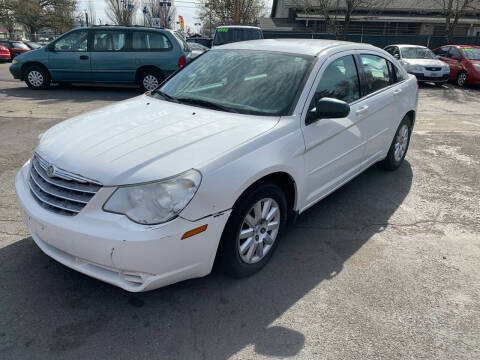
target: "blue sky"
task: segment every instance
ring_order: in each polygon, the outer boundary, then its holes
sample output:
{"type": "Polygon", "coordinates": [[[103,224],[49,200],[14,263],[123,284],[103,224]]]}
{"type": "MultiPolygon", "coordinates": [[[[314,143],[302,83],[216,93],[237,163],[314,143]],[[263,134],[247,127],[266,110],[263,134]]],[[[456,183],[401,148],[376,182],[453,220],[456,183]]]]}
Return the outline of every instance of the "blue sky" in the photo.
{"type": "MultiPolygon", "coordinates": [[[[185,27],[190,26],[193,32],[195,23],[201,22],[197,17],[197,5],[198,1],[194,0],[176,0],[175,2],[177,9],[177,15],[182,15],[184,19],[185,27]]],[[[95,10],[97,19],[101,19],[102,23],[110,22],[107,17],[104,11],[105,4],[104,0],[92,0],[93,6],[95,10]]],[[[78,0],[78,11],[82,12],[83,10],[88,8],[89,0],[78,0]]],[[[138,11],[137,16],[139,23],[143,25],[142,18],[141,13],[142,12],[138,11]]],[[[267,3],[271,5],[272,1],[268,0],[267,3]]]]}

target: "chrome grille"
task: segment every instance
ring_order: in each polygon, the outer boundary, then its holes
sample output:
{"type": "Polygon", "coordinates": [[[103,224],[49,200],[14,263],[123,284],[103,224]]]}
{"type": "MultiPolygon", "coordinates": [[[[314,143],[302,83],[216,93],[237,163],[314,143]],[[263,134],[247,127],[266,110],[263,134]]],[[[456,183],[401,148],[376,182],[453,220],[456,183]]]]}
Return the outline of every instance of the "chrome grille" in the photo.
{"type": "Polygon", "coordinates": [[[34,154],[31,161],[31,167],[28,182],[32,195],[41,206],[56,213],[69,216],[73,216],[80,212],[101,187],[101,184],[72,173],[54,167],[43,159],[34,154]]]}
{"type": "Polygon", "coordinates": [[[431,71],[440,71],[441,69],[441,67],[426,67],[426,70],[431,71]]]}

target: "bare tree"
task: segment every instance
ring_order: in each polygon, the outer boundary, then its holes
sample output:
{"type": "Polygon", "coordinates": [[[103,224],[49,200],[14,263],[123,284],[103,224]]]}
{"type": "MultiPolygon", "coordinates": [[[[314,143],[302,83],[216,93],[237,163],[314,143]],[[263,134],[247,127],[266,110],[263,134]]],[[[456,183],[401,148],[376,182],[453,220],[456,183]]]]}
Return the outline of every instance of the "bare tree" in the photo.
{"type": "Polygon", "coordinates": [[[144,0],[143,5],[147,12],[144,14],[146,25],[151,25],[152,21],[152,18],[160,18],[161,23],[164,27],[171,28],[176,18],[176,7],[174,1],[170,1],[172,6],[168,7],[164,6],[160,6],[160,1],[156,0],[144,0]]]}
{"type": "Polygon", "coordinates": [[[89,24],[92,25],[96,25],[97,21],[96,16],[96,12],[92,0],[88,0],[88,6],[87,11],[89,24]]]}
{"type": "MultiPolygon", "coordinates": [[[[233,24],[234,20],[234,0],[200,0],[198,14],[198,18],[204,19],[203,25],[209,27],[211,22],[212,28],[216,26],[233,24]]],[[[265,13],[265,0],[238,0],[239,18],[239,24],[253,24],[257,22],[258,18],[265,13]]]]}
{"type": "Polygon", "coordinates": [[[117,25],[130,26],[134,24],[135,16],[138,9],[138,4],[137,0],[105,0],[105,12],[107,16],[113,23],[117,25]]]}
{"type": "Polygon", "coordinates": [[[349,32],[349,28],[352,20],[352,15],[356,12],[360,11],[370,13],[382,12],[385,8],[392,0],[295,0],[295,3],[298,8],[303,10],[306,15],[319,11],[325,19],[325,21],[329,28],[338,39],[345,39],[349,32]]]}
{"type": "Polygon", "coordinates": [[[445,18],[445,37],[447,43],[451,43],[454,35],[454,33],[460,19],[465,16],[467,12],[471,11],[480,10],[480,0],[436,0],[441,7],[445,18]]]}

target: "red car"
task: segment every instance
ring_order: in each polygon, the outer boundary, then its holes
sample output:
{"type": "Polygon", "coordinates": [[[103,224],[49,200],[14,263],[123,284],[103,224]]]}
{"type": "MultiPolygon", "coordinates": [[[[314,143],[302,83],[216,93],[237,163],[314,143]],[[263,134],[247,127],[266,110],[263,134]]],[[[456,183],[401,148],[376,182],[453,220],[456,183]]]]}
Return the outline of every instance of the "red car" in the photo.
{"type": "Polygon", "coordinates": [[[467,84],[480,84],[480,46],[460,45],[445,45],[432,51],[439,57],[439,59],[449,64],[450,70],[450,79],[455,80],[458,86],[464,86],[467,84]]]}
{"type": "Polygon", "coordinates": [[[0,45],[0,62],[3,62],[8,61],[11,59],[11,55],[9,50],[7,47],[3,46],[0,45]]]}
{"type": "Polygon", "coordinates": [[[0,46],[3,46],[8,48],[10,52],[11,56],[11,59],[25,52],[30,51],[30,49],[27,45],[20,41],[4,40],[0,40],[0,46]]]}

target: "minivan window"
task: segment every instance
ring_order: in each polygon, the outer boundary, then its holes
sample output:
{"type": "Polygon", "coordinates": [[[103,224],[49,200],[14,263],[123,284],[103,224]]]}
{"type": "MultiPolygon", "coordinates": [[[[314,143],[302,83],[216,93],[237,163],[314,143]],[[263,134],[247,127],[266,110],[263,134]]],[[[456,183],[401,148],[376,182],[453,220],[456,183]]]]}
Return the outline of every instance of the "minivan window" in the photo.
{"type": "Polygon", "coordinates": [[[126,37],[126,32],[120,31],[106,31],[103,30],[99,31],[95,31],[94,38],[94,42],[93,47],[94,51],[120,51],[124,50],[126,37]]]}
{"type": "Polygon", "coordinates": [[[389,86],[391,82],[387,62],[387,60],[379,56],[373,55],[368,55],[364,54],[360,56],[365,76],[366,95],[374,92],[385,87],[389,86]]]}
{"type": "Polygon", "coordinates": [[[360,98],[360,88],[358,75],[353,56],[350,55],[337,59],[327,66],[317,87],[315,97],[316,99],[327,97],[338,99],[350,103],[360,98]]]}
{"type": "Polygon", "coordinates": [[[159,32],[146,32],[134,31],[132,38],[132,50],[167,50],[172,48],[172,45],[167,37],[163,34],[159,32]]]}
{"type": "Polygon", "coordinates": [[[222,28],[217,28],[215,35],[213,44],[218,46],[219,45],[236,42],[242,41],[262,39],[263,37],[262,33],[260,29],[252,28],[243,28],[226,27],[222,28]]]}
{"type": "Polygon", "coordinates": [[[191,50],[188,43],[185,40],[181,35],[176,32],[173,32],[174,35],[176,39],[180,42],[181,46],[182,47],[184,52],[190,52],[191,50]]]}
{"type": "Polygon", "coordinates": [[[76,52],[86,52],[87,50],[88,31],[84,30],[79,30],[81,31],[76,31],[68,34],[56,41],[54,45],[55,51],[76,52]]]}
{"type": "Polygon", "coordinates": [[[249,50],[235,50],[210,51],[199,57],[166,82],[158,92],[159,97],[182,103],[219,109],[226,111],[257,115],[288,115],[295,100],[301,84],[307,74],[314,57],[304,55],[277,53],[249,50]]]}

